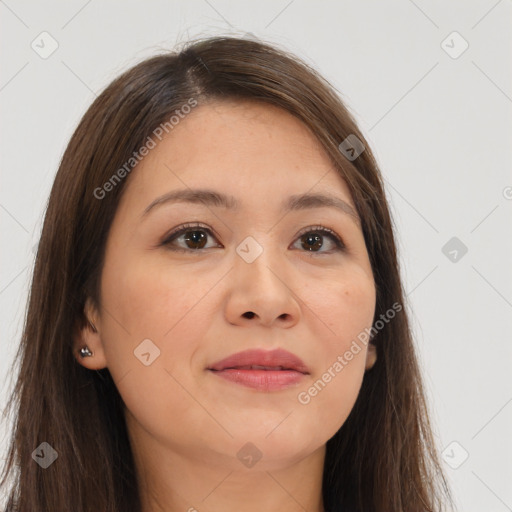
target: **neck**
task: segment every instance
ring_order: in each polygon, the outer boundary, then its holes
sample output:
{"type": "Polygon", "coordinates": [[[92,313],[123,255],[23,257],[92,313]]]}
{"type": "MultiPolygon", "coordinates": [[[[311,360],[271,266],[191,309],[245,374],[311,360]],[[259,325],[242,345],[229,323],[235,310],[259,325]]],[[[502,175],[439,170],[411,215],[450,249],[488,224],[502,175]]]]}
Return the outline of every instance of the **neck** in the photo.
{"type": "Polygon", "coordinates": [[[323,512],[322,485],[323,467],[325,456],[325,445],[303,458],[296,458],[292,461],[278,461],[263,457],[249,469],[235,457],[227,457],[213,452],[200,454],[162,445],[147,433],[130,437],[136,466],[143,512],[240,512],[260,512],[264,510],[268,512],[323,512]]]}

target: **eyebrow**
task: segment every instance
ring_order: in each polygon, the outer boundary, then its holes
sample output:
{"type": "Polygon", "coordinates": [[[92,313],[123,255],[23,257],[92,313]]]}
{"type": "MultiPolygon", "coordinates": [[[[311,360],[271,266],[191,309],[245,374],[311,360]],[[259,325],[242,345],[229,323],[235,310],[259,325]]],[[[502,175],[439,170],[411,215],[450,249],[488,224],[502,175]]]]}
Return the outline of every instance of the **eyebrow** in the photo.
{"type": "MultiPolygon", "coordinates": [[[[147,206],[141,216],[141,219],[145,217],[153,210],[157,207],[166,204],[180,202],[184,202],[228,209],[235,211],[239,208],[239,202],[235,197],[209,189],[182,189],[169,192],[157,198],[147,206]]],[[[281,205],[281,211],[296,211],[314,208],[335,208],[350,216],[359,224],[360,220],[358,215],[352,206],[339,197],[323,193],[305,193],[289,196],[281,205]]]]}

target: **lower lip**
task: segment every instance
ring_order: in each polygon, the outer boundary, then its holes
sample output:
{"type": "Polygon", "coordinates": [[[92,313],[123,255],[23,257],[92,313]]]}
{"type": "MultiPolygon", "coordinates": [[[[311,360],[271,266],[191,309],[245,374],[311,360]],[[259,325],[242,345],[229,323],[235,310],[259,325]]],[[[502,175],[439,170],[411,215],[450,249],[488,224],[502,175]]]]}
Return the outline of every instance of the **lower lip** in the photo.
{"type": "Polygon", "coordinates": [[[212,373],[229,381],[262,391],[272,391],[284,389],[299,383],[306,374],[291,370],[253,370],[227,369],[218,371],[211,370],[212,373]]]}

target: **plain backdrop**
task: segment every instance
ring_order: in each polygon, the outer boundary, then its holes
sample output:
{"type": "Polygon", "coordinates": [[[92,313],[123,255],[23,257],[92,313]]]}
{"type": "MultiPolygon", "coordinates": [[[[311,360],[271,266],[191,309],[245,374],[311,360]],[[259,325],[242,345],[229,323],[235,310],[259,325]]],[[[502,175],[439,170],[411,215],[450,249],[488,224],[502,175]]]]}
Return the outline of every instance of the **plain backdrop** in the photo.
{"type": "MultiPolygon", "coordinates": [[[[20,338],[34,257],[48,195],[61,157],[74,128],[96,95],[119,73],[139,61],[196,35],[249,34],[285,47],[318,69],[335,86],[359,123],[381,166],[397,231],[402,273],[440,450],[460,510],[468,512],[512,512],[512,337],[512,230],[512,152],[512,1],[319,1],[291,0],[239,1],[217,0],[121,2],[84,1],[48,2],[0,0],[1,73],[0,77],[1,161],[0,217],[1,233],[0,302],[2,410],[13,382],[9,378],[14,354],[20,338]]],[[[2,425],[2,458],[7,445],[6,424],[2,425]]]]}

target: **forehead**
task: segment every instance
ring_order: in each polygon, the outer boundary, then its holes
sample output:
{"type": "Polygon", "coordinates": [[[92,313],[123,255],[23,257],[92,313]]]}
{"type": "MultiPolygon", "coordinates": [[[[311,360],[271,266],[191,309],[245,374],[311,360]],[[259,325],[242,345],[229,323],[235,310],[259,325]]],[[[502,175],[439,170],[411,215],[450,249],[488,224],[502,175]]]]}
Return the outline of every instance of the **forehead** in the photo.
{"type": "Polygon", "coordinates": [[[285,110],[262,102],[248,101],[239,102],[221,101],[198,106],[189,114],[181,119],[135,168],[130,177],[126,200],[136,191],[137,198],[146,204],[137,206],[141,212],[157,197],[169,191],[190,187],[221,190],[227,194],[239,198],[242,207],[250,200],[270,205],[275,198],[293,194],[303,194],[307,192],[335,192],[353,206],[352,199],[348,187],[336,170],[325,150],[310,129],[297,118],[285,110]]]}
{"type": "Polygon", "coordinates": [[[184,143],[187,149],[193,148],[203,150],[188,156],[207,157],[205,149],[213,150],[230,147],[232,151],[228,156],[234,159],[238,154],[242,157],[247,154],[256,155],[261,158],[282,156],[285,152],[291,161],[306,157],[312,159],[327,158],[320,143],[313,133],[303,122],[286,110],[260,101],[225,101],[213,101],[198,107],[183,119],[167,134],[161,147],[176,152],[184,143]]]}

